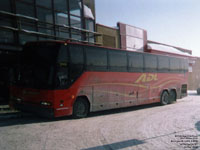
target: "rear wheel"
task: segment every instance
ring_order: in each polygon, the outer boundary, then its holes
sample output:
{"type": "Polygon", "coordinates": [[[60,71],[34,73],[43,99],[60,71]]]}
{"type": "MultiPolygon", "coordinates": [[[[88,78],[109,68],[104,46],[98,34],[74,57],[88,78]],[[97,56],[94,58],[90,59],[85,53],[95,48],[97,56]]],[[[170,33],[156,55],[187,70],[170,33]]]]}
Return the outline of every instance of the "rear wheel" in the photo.
{"type": "Polygon", "coordinates": [[[169,95],[167,91],[163,91],[162,95],[161,96],[160,101],[161,105],[167,105],[169,102],[169,95]]]}
{"type": "Polygon", "coordinates": [[[89,105],[87,101],[88,100],[86,100],[83,98],[78,98],[74,104],[73,109],[73,117],[76,118],[82,118],[87,117],[87,116],[89,112],[89,105]]]}
{"type": "Polygon", "coordinates": [[[171,90],[169,94],[170,98],[169,96],[169,102],[170,104],[176,101],[176,97],[177,98],[175,90],[171,90]]]}

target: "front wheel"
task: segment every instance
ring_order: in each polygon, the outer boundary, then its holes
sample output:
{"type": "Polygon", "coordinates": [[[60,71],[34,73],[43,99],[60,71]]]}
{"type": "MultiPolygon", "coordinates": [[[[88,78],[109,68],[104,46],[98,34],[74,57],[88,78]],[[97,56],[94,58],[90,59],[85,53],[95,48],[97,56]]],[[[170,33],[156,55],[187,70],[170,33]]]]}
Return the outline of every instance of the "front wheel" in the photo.
{"type": "Polygon", "coordinates": [[[89,105],[87,101],[83,98],[78,98],[74,104],[73,109],[73,117],[76,118],[82,118],[87,117],[87,116],[89,112],[89,105]]]}
{"type": "Polygon", "coordinates": [[[169,102],[169,95],[167,91],[163,91],[162,95],[161,96],[160,101],[161,105],[167,105],[169,102]]]}

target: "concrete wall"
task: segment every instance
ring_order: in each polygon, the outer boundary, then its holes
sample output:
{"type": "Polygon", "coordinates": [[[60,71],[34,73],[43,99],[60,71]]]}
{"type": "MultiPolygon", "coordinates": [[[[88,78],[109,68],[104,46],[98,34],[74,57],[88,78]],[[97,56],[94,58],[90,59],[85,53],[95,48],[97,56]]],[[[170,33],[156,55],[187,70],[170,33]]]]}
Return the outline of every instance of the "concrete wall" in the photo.
{"type": "Polygon", "coordinates": [[[102,43],[102,46],[116,48],[120,48],[119,32],[119,31],[117,28],[113,28],[98,24],[96,24],[96,31],[101,34],[103,35],[96,38],[96,42],[101,43],[102,43]]]}
{"type": "Polygon", "coordinates": [[[199,86],[200,88],[200,58],[197,58],[195,62],[195,64],[193,64],[192,70],[193,71],[189,73],[188,88],[190,90],[196,90],[199,86]]]}

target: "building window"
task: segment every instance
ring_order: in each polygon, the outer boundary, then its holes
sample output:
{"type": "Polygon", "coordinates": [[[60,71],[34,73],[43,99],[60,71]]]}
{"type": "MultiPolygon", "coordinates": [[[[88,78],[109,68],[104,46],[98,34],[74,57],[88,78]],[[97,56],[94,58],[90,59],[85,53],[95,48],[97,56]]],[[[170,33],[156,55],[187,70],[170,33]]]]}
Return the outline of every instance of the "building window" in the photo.
{"type": "Polygon", "coordinates": [[[51,10],[39,7],[37,7],[37,14],[39,21],[48,22],[49,23],[53,23],[53,18],[52,11],[51,10]]]}
{"type": "Polygon", "coordinates": [[[67,12],[68,12],[68,5],[67,0],[54,0],[54,9],[58,11],[67,12]]]}
{"type": "Polygon", "coordinates": [[[36,36],[34,36],[26,34],[20,33],[19,36],[20,40],[20,44],[24,44],[29,41],[36,41],[37,40],[36,36]]]}
{"type": "Polygon", "coordinates": [[[10,6],[10,0],[1,0],[0,9],[2,11],[6,11],[11,12],[11,6],[10,8],[11,4],[10,6]]]}
{"type": "Polygon", "coordinates": [[[81,18],[80,17],[70,16],[71,22],[71,26],[74,27],[81,28],[81,18]]]}
{"type": "Polygon", "coordinates": [[[51,6],[52,1],[50,0],[36,0],[36,5],[41,6],[48,8],[52,8],[52,4],[51,6]]]}
{"type": "Polygon", "coordinates": [[[70,14],[72,15],[81,16],[81,4],[80,0],[69,0],[70,6],[70,14]]]}
{"type": "Polygon", "coordinates": [[[34,10],[34,6],[26,3],[21,2],[17,2],[16,5],[16,10],[17,14],[21,14],[26,16],[35,17],[34,10]]]}
{"type": "Polygon", "coordinates": [[[0,42],[6,43],[10,43],[14,42],[13,32],[11,31],[5,31],[7,30],[3,31],[5,30],[0,30],[0,42]]]}
{"type": "MultiPolygon", "coordinates": [[[[0,5],[0,10],[3,11],[19,14],[27,17],[10,17],[7,15],[1,15],[1,20],[0,25],[5,26],[17,28],[21,30],[34,31],[31,35],[30,32],[23,32],[23,35],[21,32],[8,30],[1,31],[1,36],[6,38],[1,38],[1,42],[15,42],[15,43],[19,41],[19,44],[23,43],[26,41],[30,41],[31,39],[35,40],[54,39],[64,39],[71,38],[75,40],[86,40],[90,42],[94,42],[94,33],[86,33],[80,30],[80,29],[84,28],[90,31],[95,31],[94,20],[90,17],[93,15],[88,15],[85,11],[83,12],[82,4],[82,0],[1,0],[0,5]],[[43,35],[37,34],[39,32],[47,35],[43,35]],[[27,35],[28,40],[25,40],[26,36],[27,35]],[[34,19],[36,17],[38,21],[34,19]],[[14,38],[13,35],[17,35],[14,38]],[[84,25],[82,21],[84,21],[84,25]]],[[[90,4],[89,0],[87,4],[90,4]]],[[[88,8],[87,6],[87,10],[91,10],[88,8]]],[[[91,14],[93,13],[88,13],[91,14]]]]}

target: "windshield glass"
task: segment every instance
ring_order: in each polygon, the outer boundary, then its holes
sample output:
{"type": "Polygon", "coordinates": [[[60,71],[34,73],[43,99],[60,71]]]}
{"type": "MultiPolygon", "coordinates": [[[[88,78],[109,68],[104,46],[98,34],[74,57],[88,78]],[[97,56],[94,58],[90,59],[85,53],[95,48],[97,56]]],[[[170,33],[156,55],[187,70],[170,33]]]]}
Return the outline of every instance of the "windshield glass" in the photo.
{"type": "Polygon", "coordinates": [[[60,48],[60,44],[58,43],[54,43],[40,42],[38,43],[33,43],[25,45],[22,53],[21,60],[21,69],[19,79],[19,83],[23,85],[24,86],[26,86],[34,88],[52,88],[54,84],[54,75],[56,63],[58,52],[60,48]]]}

